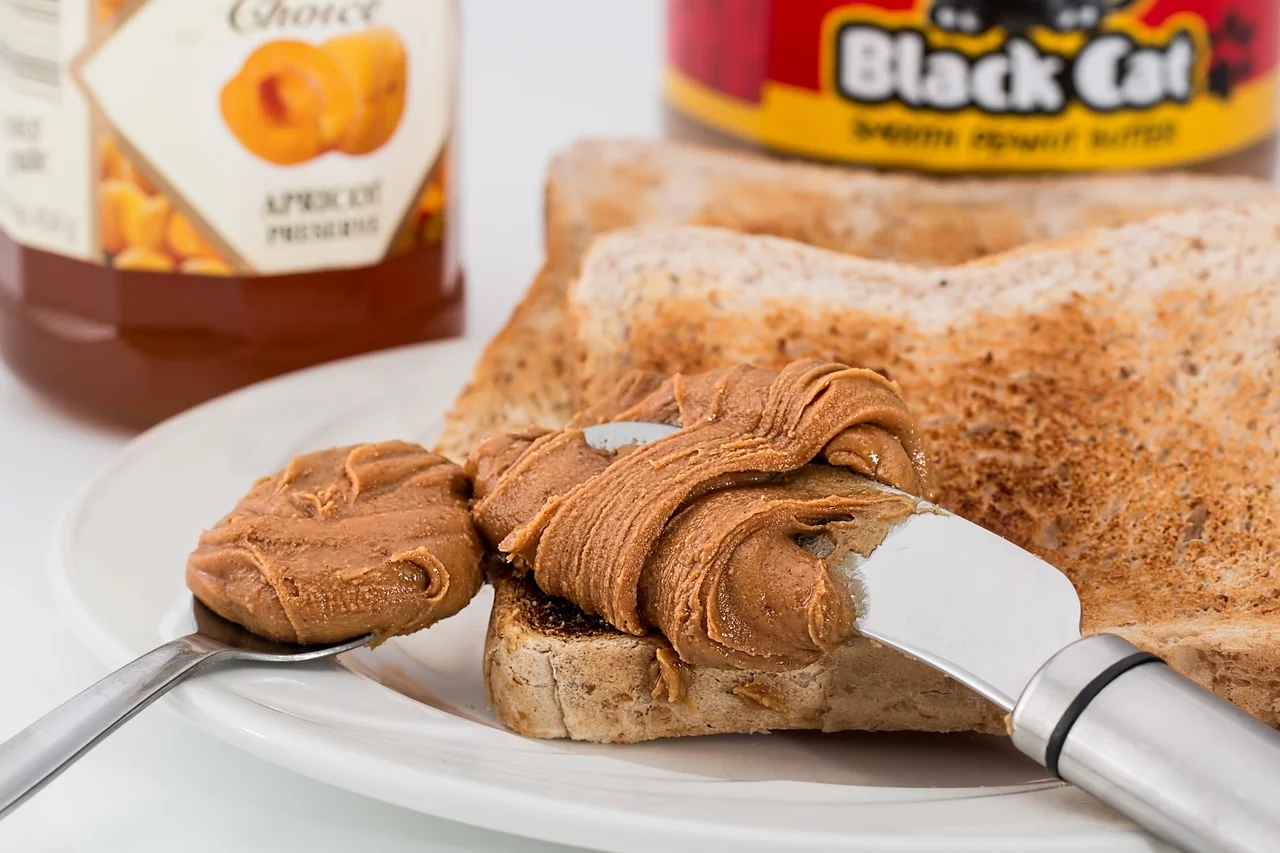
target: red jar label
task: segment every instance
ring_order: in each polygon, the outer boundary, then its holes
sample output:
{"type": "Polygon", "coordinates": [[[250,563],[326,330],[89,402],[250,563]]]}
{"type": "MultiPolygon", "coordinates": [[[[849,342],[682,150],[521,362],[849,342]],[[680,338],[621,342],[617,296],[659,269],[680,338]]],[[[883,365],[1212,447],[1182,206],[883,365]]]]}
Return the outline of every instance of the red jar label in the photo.
{"type": "Polygon", "coordinates": [[[771,149],[821,159],[947,172],[1103,170],[1187,165],[1239,151],[1272,136],[1277,125],[1277,45],[1280,40],[1280,4],[1256,0],[744,0],[669,0],[667,96],[670,105],[704,125],[771,149]]]}

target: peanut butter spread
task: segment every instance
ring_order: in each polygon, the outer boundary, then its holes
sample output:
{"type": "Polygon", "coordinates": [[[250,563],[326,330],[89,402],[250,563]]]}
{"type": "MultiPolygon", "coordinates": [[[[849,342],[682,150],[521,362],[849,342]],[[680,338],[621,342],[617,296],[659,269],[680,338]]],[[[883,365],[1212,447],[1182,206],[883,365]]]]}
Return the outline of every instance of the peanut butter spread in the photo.
{"type": "Polygon", "coordinates": [[[460,467],[411,443],[395,441],[326,450],[294,458],[284,470],[258,481],[229,514],[204,533],[187,563],[187,584],[198,599],[219,614],[270,640],[302,643],[335,642],[373,632],[376,643],[396,635],[412,633],[461,610],[480,588],[482,549],[467,508],[469,485],[460,467]]]}
{"type": "Polygon", "coordinates": [[[866,555],[877,545],[894,522],[916,511],[917,500],[874,488],[864,476],[913,494],[928,496],[930,484],[918,430],[895,385],[875,372],[807,359],[776,372],[741,365],[694,376],[630,373],[607,399],[579,414],[564,431],[497,435],[478,446],[466,464],[478,497],[473,513],[481,533],[519,569],[532,571],[538,586],[635,635],[659,629],[685,663],[776,670],[804,667],[851,635],[854,611],[844,578],[832,570],[834,541],[866,555]],[[682,431],[650,444],[613,453],[593,449],[584,441],[583,427],[618,419],[681,425],[682,431]]]}

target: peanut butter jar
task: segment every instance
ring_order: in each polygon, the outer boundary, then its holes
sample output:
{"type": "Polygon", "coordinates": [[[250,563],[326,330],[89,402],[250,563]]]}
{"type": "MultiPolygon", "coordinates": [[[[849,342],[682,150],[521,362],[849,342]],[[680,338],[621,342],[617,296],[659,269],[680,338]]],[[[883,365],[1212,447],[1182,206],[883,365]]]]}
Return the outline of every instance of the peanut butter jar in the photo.
{"type": "Polygon", "coordinates": [[[1253,0],[749,0],[668,0],[668,39],[665,87],[668,131],[678,137],[836,163],[947,174],[1075,173],[1120,170],[1190,169],[1271,178],[1276,160],[1277,80],[1280,4],[1253,0]]]}
{"type": "Polygon", "coordinates": [[[461,333],[463,296],[453,201],[457,183],[450,162],[456,93],[457,4],[451,0],[13,0],[0,10],[0,154],[0,349],[11,368],[33,386],[78,408],[126,425],[145,426],[210,397],[282,372],[366,351],[461,333]]]}

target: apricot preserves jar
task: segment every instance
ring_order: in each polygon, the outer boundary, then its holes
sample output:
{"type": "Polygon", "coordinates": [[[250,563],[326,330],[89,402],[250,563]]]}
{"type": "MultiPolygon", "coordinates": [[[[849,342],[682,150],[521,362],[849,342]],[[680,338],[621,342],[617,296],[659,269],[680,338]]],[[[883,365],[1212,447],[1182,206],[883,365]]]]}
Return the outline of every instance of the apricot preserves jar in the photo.
{"type": "Polygon", "coordinates": [[[14,371],[33,385],[73,405],[128,425],[146,425],[212,396],[281,372],[373,349],[457,334],[462,326],[462,290],[449,155],[455,97],[456,0],[13,0],[0,7],[0,349],[14,371]]]}
{"type": "Polygon", "coordinates": [[[695,0],[668,0],[667,112],[669,132],[680,137],[758,148],[793,156],[876,167],[959,174],[1038,173],[1187,168],[1270,177],[1274,168],[1277,113],[1277,45],[1280,40],[1280,4],[1255,0],[695,0]]]}

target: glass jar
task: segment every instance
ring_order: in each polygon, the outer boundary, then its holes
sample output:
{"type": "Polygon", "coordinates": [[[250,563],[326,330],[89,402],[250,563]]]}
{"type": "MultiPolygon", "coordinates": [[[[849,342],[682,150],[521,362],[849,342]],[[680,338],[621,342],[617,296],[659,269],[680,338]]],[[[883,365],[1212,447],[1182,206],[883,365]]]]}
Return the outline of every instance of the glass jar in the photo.
{"type": "Polygon", "coordinates": [[[12,0],[0,6],[0,347],[11,368],[32,385],[75,406],[128,425],[147,425],[205,399],[269,376],[351,354],[461,333],[463,292],[452,203],[456,184],[449,163],[456,89],[457,8],[453,0],[12,0]]]}
{"type": "Polygon", "coordinates": [[[1053,173],[1176,168],[1272,177],[1276,160],[1277,80],[1280,4],[1249,0],[668,0],[667,127],[672,136],[831,162],[949,174],[1053,173]]]}

